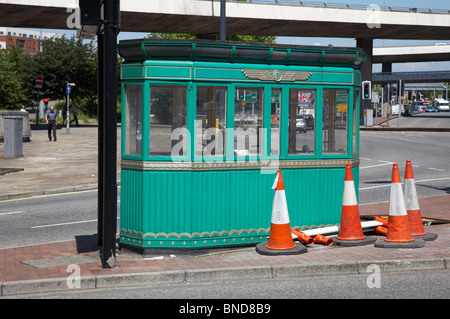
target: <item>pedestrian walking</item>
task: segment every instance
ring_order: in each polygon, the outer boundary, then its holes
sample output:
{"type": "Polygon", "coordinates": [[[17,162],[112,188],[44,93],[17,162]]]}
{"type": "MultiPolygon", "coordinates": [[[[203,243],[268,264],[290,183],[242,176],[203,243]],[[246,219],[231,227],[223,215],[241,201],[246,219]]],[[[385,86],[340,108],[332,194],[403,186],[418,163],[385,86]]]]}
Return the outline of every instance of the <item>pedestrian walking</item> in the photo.
{"type": "Polygon", "coordinates": [[[53,130],[53,139],[56,143],[57,138],[56,137],[57,117],[57,113],[54,109],[54,107],[55,106],[51,105],[49,110],[46,112],[45,117],[48,131],[48,135],[49,141],[52,141],[52,137],[51,134],[53,130]]]}
{"type": "Polygon", "coordinates": [[[65,106],[63,107],[62,116],[63,120],[62,125],[64,126],[66,121],[67,113],[67,106],[65,106]]]}
{"type": "Polygon", "coordinates": [[[76,122],[76,126],[79,126],[78,122],[77,111],[77,106],[76,108],[75,103],[72,107],[72,112],[74,117],[73,120],[70,121],[70,123],[74,122],[74,121],[76,122]]]}

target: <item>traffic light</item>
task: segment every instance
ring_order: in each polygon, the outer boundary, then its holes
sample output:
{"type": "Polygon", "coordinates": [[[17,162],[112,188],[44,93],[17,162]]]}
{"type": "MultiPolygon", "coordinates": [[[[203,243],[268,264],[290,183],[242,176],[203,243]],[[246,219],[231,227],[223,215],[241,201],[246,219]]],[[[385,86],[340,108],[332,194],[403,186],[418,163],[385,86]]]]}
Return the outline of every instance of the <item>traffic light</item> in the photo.
{"type": "Polygon", "coordinates": [[[48,104],[49,100],[48,98],[44,98],[43,100],[44,104],[44,110],[45,112],[48,108],[48,104]]]}
{"type": "Polygon", "coordinates": [[[363,99],[371,99],[371,81],[363,81],[362,84],[362,95],[363,99]]]}

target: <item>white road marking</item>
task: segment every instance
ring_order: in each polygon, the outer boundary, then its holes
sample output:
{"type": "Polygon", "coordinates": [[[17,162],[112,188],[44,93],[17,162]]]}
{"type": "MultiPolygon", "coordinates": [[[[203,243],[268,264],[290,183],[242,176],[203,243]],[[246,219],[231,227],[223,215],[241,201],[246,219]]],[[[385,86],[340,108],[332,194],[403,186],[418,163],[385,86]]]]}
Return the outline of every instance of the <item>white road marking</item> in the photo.
{"type": "MultiPolygon", "coordinates": [[[[429,179],[419,180],[415,181],[416,184],[428,182],[433,181],[450,180],[450,177],[444,177],[442,178],[429,179]]],[[[367,187],[359,188],[359,190],[366,190],[378,188],[389,187],[391,186],[391,183],[387,184],[380,185],[367,187]]],[[[403,182],[402,183],[403,185],[403,182]]]]}
{"type": "MultiPolygon", "coordinates": [[[[99,221],[96,219],[91,220],[79,221],[73,222],[61,223],[55,224],[43,225],[35,226],[31,227],[31,229],[44,228],[54,227],[58,226],[62,226],[78,224],[85,223],[95,222],[99,221]]],[[[120,217],[117,217],[117,219],[120,219],[120,217]]]]}
{"type": "Polygon", "coordinates": [[[14,212],[10,212],[4,213],[0,213],[0,216],[6,215],[10,215],[15,214],[25,213],[25,211],[18,211],[14,212]]]}

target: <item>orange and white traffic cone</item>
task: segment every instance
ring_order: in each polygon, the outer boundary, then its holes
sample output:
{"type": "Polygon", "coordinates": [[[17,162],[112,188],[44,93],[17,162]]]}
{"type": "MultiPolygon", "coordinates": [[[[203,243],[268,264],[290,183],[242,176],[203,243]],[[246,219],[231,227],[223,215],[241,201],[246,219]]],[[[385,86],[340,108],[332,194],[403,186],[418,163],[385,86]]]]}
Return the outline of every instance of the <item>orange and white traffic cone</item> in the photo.
{"type": "Polygon", "coordinates": [[[388,215],[387,233],[385,239],[380,239],[375,243],[375,247],[388,248],[418,248],[424,246],[424,240],[416,240],[412,237],[407,214],[404,197],[402,189],[398,166],[396,162],[393,165],[391,189],[390,194],[389,217],[388,215]]]}
{"type": "Polygon", "coordinates": [[[417,195],[414,178],[411,161],[407,160],[406,162],[405,177],[404,183],[405,201],[406,208],[408,216],[408,220],[412,235],[414,237],[418,236],[418,238],[429,241],[437,239],[437,234],[431,233],[426,233],[423,226],[422,218],[417,195]]]}
{"type": "Polygon", "coordinates": [[[375,242],[376,238],[364,236],[361,224],[358,207],[354,182],[350,163],[346,163],[346,168],[344,181],[343,202],[342,201],[341,219],[338,236],[334,239],[336,244],[351,246],[371,244],[375,242]]]}
{"type": "Polygon", "coordinates": [[[296,237],[295,238],[299,240],[299,242],[305,243],[310,245],[314,243],[314,239],[303,232],[300,231],[296,229],[293,229],[292,231],[292,235],[296,237]]]}
{"type": "Polygon", "coordinates": [[[284,186],[283,178],[281,173],[281,169],[278,169],[273,187],[272,187],[275,191],[272,209],[272,214],[270,231],[268,243],[266,242],[261,243],[256,246],[256,251],[261,254],[268,255],[293,254],[298,254],[306,252],[306,247],[302,244],[295,244],[292,237],[287,205],[284,186]]]}

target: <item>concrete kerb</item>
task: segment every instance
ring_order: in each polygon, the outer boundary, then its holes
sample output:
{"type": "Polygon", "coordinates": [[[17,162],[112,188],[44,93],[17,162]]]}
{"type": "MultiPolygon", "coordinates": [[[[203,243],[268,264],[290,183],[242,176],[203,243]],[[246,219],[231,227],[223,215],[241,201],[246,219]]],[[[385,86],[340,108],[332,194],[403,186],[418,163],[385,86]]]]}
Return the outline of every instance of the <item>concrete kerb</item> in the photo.
{"type": "Polygon", "coordinates": [[[170,271],[88,276],[80,277],[79,288],[69,288],[69,281],[73,281],[73,277],[6,282],[0,283],[0,296],[12,296],[26,294],[66,291],[112,288],[140,286],[146,286],[208,282],[225,282],[241,280],[278,279],[297,277],[323,276],[339,274],[350,275],[367,274],[369,265],[378,265],[381,272],[429,270],[450,269],[450,257],[442,257],[438,258],[419,258],[388,260],[348,261],[329,263],[286,265],[247,267],[239,267],[170,271]]]}
{"type": "Polygon", "coordinates": [[[89,184],[85,185],[80,185],[54,189],[46,189],[37,191],[17,193],[8,194],[0,195],[0,201],[18,199],[35,197],[36,196],[51,195],[58,194],[62,194],[74,192],[97,190],[97,184],[89,184]]]}

